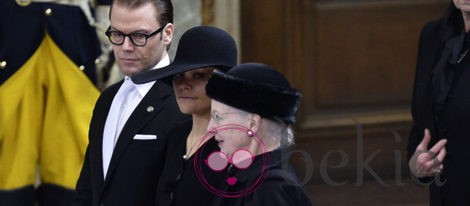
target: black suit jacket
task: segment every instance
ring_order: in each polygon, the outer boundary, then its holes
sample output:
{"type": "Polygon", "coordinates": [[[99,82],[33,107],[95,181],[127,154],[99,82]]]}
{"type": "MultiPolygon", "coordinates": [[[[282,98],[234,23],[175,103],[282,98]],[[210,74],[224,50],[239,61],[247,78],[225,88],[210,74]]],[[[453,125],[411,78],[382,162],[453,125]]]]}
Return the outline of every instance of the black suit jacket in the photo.
{"type": "MultiPolygon", "coordinates": [[[[470,159],[467,152],[470,145],[469,136],[460,132],[465,129],[456,128],[456,125],[470,125],[470,122],[462,122],[456,119],[454,115],[449,115],[449,111],[457,112],[458,108],[452,108],[448,107],[450,89],[435,90],[443,85],[439,84],[439,79],[443,73],[450,71],[448,63],[455,59],[454,54],[461,54],[461,51],[454,52],[455,47],[451,47],[450,42],[454,41],[461,35],[464,28],[460,12],[450,3],[447,14],[441,19],[429,22],[424,27],[421,32],[416,70],[412,104],[413,125],[410,132],[408,145],[407,149],[408,153],[408,160],[413,154],[417,146],[421,141],[424,134],[425,127],[431,130],[431,140],[429,148],[442,138],[447,138],[448,140],[446,157],[443,162],[444,166],[443,174],[440,179],[428,178],[422,178],[419,183],[430,184],[430,205],[469,205],[470,200],[469,196],[470,192],[468,185],[470,177],[468,162],[470,159]],[[443,187],[438,187],[435,183],[438,181],[447,181],[443,187]],[[444,101],[439,106],[436,96],[440,96],[444,101]],[[447,114],[442,116],[443,113],[447,114]]],[[[466,102],[466,100],[453,98],[452,102],[466,102]]]]}
{"type": "Polygon", "coordinates": [[[105,180],[103,176],[102,145],[104,126],[112,101],[123,81],[121,81],[103,91],[96,104],[90,126],[89,141],[82,170],[76,188],[78,195],[75,202],[76,205],[124,206],[135,205],[141,206],[154,205],[157,184],[164,164],[164,155],[169,131],[176,125],[188,118],[180,112],[175,99],[172,88],[158,80],[132,113],[122,131],[114,149],[105,180]],[[157,136],[157,140],[136,140],[132,138],[137,134],[153,134],[157,136]]]}

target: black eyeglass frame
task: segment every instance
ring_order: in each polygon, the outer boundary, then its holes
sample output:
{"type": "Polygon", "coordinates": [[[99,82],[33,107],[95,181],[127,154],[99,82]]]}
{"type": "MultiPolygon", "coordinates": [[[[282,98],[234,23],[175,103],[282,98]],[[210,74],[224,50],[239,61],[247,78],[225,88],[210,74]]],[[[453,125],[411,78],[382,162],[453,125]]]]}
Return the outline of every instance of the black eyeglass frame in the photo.
{"type": "Polygon", "coordinates": [[[149,38],[163,31],[163,30],[166,26],[166,24],[149,34],[147,34],[139,32],[133,32],[128,34],[118,31],[111,31],[111,27],[108,27],[108,28],[105,33],[111,43],[115,45],[120,46],[124,43],[126,37],[130,37],[129,38],[133,45],[137,46],[138,47],[142,47],[146,45],[149,38]],[[145,37],[145,42],[142,44],[137,44],[132,37],[132,35],[137,35],[141,35],[145,37]],[[121,35],[123,36],[121,42],[114,42],[111,38],[112,33],[121,35]]]}

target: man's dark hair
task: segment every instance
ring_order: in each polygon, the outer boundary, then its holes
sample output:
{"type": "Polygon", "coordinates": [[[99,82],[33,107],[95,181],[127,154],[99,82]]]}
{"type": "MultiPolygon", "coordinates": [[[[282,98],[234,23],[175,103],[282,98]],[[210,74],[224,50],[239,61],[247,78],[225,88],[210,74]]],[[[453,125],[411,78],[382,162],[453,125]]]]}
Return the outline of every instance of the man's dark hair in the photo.
{"type": "Polygon", "coordinates": [[[125,6],[129,8],[137,8],[146,4],[149,3],[153,4],[156,9],[156,12],[158,16],[156,17],[161,26],[163,26],[168,23],[173,23],[173,8],[171,0],[113,0],[113,3],[111,4],[109,16],[111,16],[113,5],[121,5],[125,6]]]}

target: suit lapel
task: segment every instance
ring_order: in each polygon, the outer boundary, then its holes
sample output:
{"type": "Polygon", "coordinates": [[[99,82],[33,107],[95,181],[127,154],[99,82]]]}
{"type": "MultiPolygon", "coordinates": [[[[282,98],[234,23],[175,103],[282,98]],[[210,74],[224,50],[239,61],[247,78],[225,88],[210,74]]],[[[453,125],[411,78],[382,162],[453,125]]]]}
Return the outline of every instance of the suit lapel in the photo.
{"type": "Polygon", "coordinates": [[[122,130],[113,152],[113,153],[107,174],[104,187],[106,187],[107,184],[112,177],[115,169],[128,145],[132,140],[136,133],[137,134],[151,121],[155,118],[157,114],[161,112],[164,108],[165,104],[165,99],[171,95],[172,90],[162,88],[168,88],[168,86],[162,84],[161,81],[157,81],[152,87],[142,100],[137,106],[129,118],[122,130]]]}
{"type": "Polygon", "coordinates": [[[455,72],[455,68],[447,68],[447,64],[457,64],[458,59],[461,52],[461,47],[463,43],[463,35],[462,35],[449,39],[446,44],[443,52],[440,59],[434,68],[432,78],[433,96],[432,100],[433,104],[433,110],[439,114],[447,97],[454,78],[455,72]]]}
{"type": "Polygon", "coordinates": [[[121,81],[111,86],[108,94],[103,94],[107,96],[102,97],[103,101],[104,102],[100,104],[99,111],[104,111],[99,115],[95,115],[100,118],[96,120],[96,124],[100,128],[94,129],[89,130],[93,132],[93,131],[98,132],[93,135],[93,136],[98,137],[102,137],[97,139],[96,146],[94,154],[100,158],[96,158],[96,163],[95,167],[98,168],[98,172],[99,176],[97,179],[101,180],[100,185],[103,184],[104,180],[103,175],[104,177],[103,170],[103,155],[102,151],[103,139],[103,133],[106,120],[112,103],[114,98],[123,82],[121,79],[121,81]]]}

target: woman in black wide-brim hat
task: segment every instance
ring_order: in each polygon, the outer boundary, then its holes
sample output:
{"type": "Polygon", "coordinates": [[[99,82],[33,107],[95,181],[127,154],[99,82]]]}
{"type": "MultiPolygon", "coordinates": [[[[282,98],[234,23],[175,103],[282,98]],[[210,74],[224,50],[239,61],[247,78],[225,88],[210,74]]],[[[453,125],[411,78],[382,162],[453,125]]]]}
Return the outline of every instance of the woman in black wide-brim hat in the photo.
{"type": "MultiPolygon", "coordinates": [[[[208,156],[211,152],[219,150],[217,143],[214,139],[206,136],[206,129],[210,119],[210,107],[211,101],[205,92],[205,86],[214,69],[225,71],[237,64],[237,49],[234,39],[226,32],[217,28],[206,26],[197,26],[186,31],[182,36],[177,49],[175,59],[169,66],[136,75],[132,78],[135,83],[143,83],[155,80],[160,80],[172,84],[181,112],[192,116],[192,121],[186,122],[180,125],[168,136],[172,136],[166,144],[167,150],[164,168],[160,178],[156,196],[156,202],[158,206],[167,205],[211,205],[216,195],[205,188],[197,177],[199,172],[209,174],[208,167],[204,165],[196,170],[194,167],[195,153],[201,153],[202,157],[208,156]]],[[[224,173],[217,173],[208,176],[202,181],[216,185],[223,181],[224,173]]]]}
{"type": "Polygon", "coordinates": [[[218,196],[213,205],[229,206],[238,205],[276,205],[283,206],[290,205],[294,206],[311,205],[311,202],[288,162],[288,147],[293,144],[293,135],[290,125],[295,122],[301,96],[300,92],[292,88],[284,76],[274,69],[264,64],[256,63],[245,63],[231,69],[226,73],[215,71],[206,86],[206,93],[212,99],[211,110],[211,118],[208,129],[214,136],[221,150],[218,154],[213,152],[206,161],[212,170],[219,170],[224,169],[228,170],[225,180],[220,187],[212,189],[218,196]]]}

